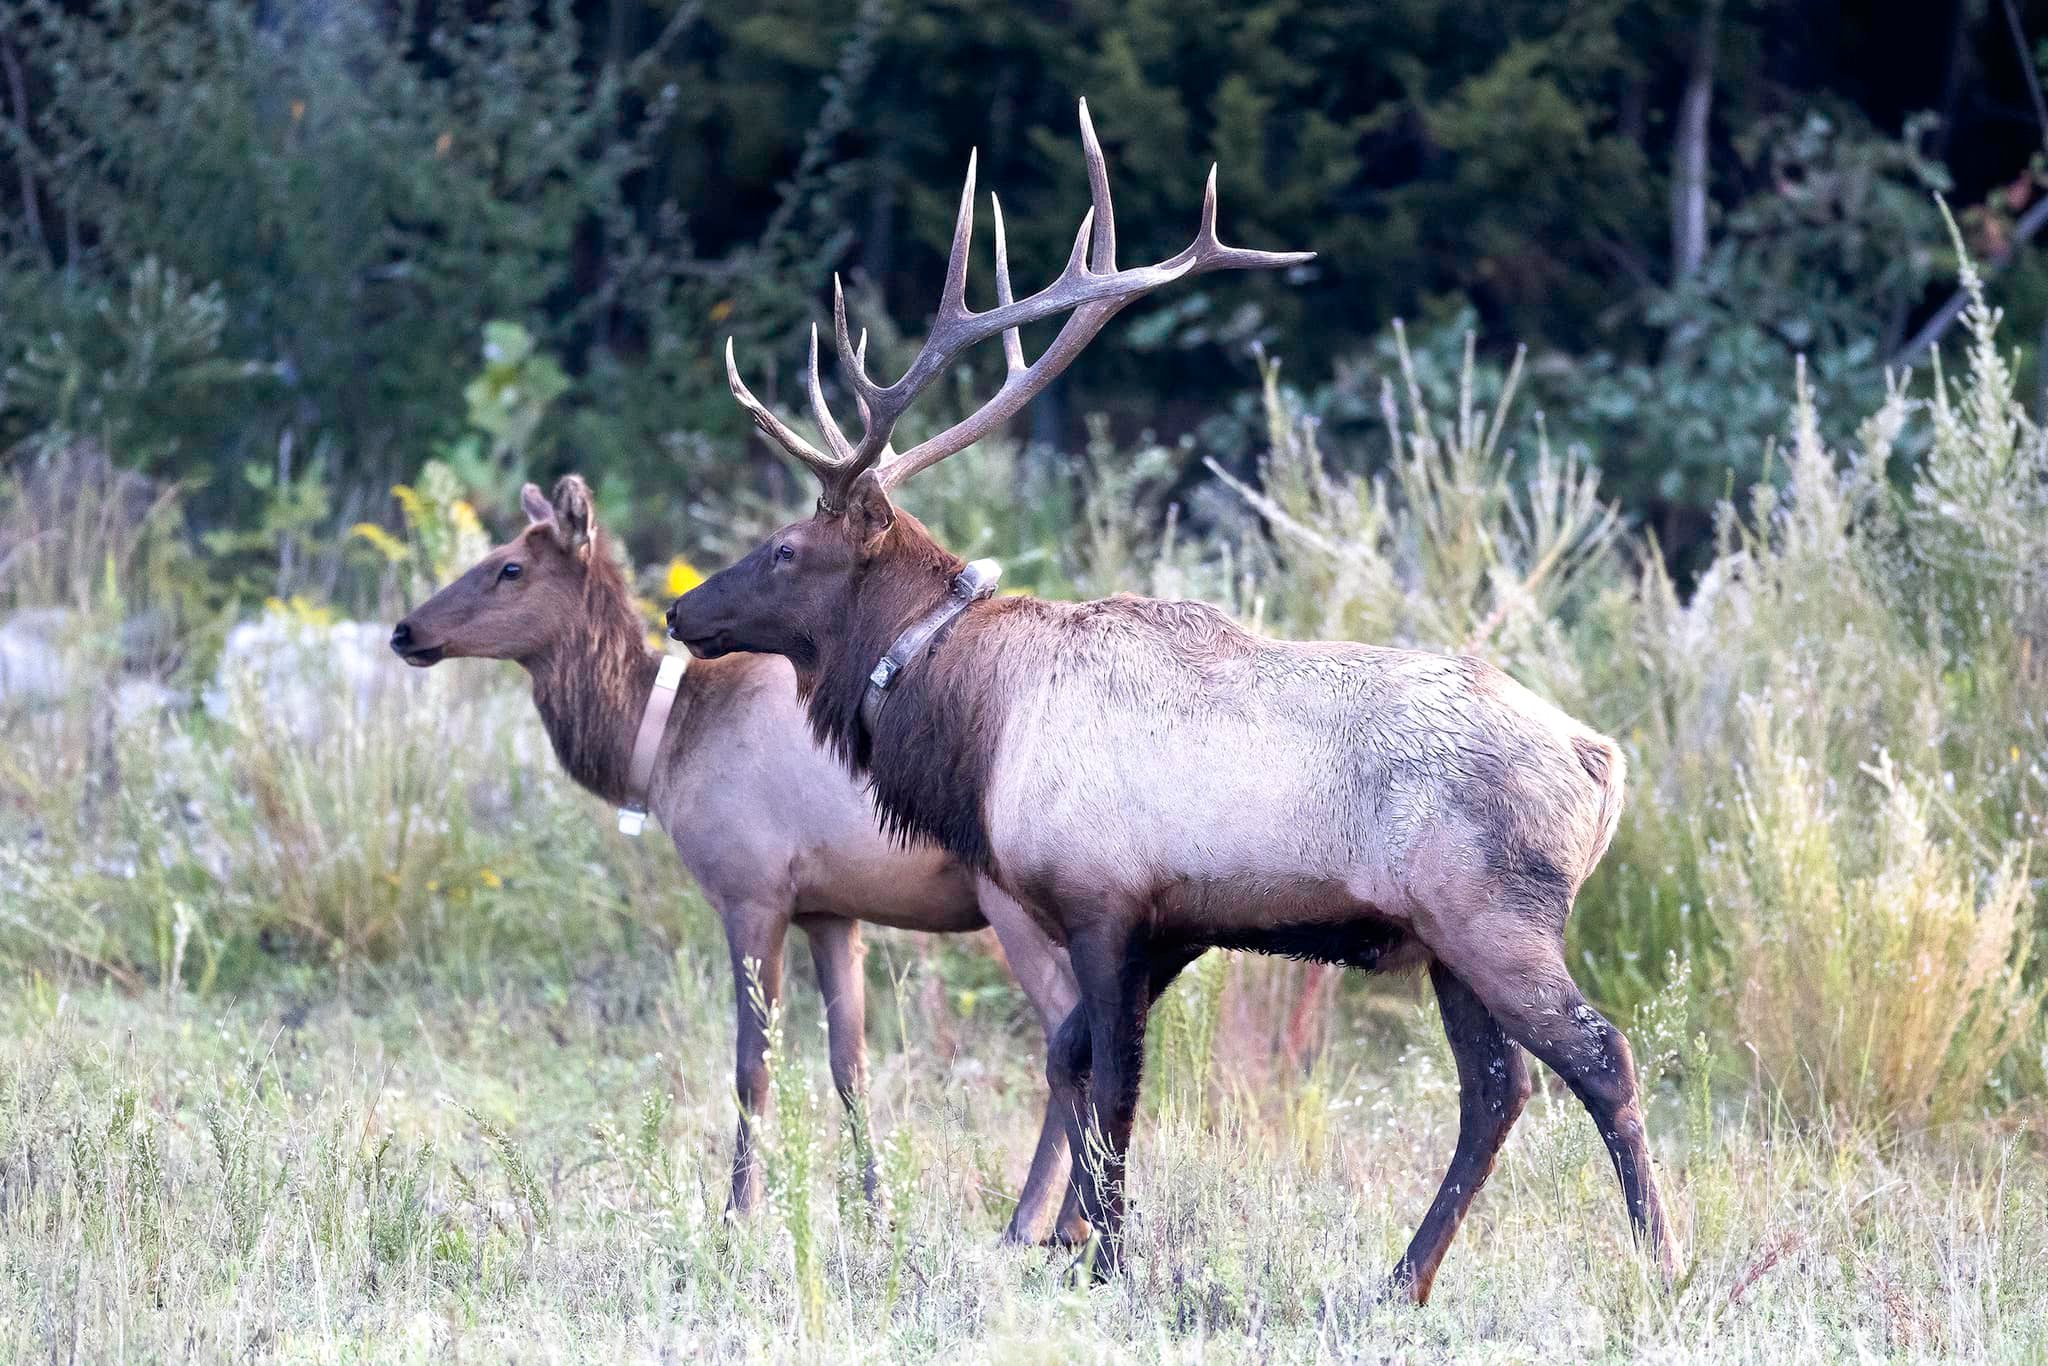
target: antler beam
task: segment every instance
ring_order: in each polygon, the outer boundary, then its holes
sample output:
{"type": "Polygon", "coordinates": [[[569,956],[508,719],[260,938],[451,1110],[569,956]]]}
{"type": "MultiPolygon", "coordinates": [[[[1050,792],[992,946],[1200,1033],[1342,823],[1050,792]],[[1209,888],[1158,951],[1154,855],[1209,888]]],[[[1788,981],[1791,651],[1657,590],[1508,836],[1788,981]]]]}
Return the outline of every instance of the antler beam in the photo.
{"type": "Polygon", "coordinates": [[[865,370],[865,332],[857,345],[851,336],[842,287],[834,275],[834,334],[839,363],[863,418],[860,440],[849,441],[825,404],[819,373],[817,333],[813,327],[806,382],[814,415],[831,453],[826,455],[798,436],[752,395],[739,377],[729,338],[726,369],[734,395],[766,435],[813,470],[823,484],[822,507],[836,511],[861,475],[875,469],[885,488],[893,489],[911,476],[972,444],[1009,419],[1062,372],[1116,313],[1140,297],[1174,281],[1217,270],[1276,268],[1310,261],[1314,253],[1261,251],[1224,246],[1216,235],[1216,169],[1210,169],[1196,238],[1185,250],[1157,264],[1120,271],[1115,266],[1115,226],[1106,163],[1084,99],[1078,112],[1092,204],[1080,223],[1066,266],[1049,285],[1019,301],[1012,294],[1002,213],[993,195],[998,306],[979,314],[966,306],[965,291],[974,214],[976,158],[970,155],[938,310],[930,333],[903,376],[891,385],[877,385],[865,370]],[[1000,334],[1006,361],[1006,377],[998,392],[966,419],[899,455],[888,444],[895,425],[912,402],[968,348],[1000,334]],[[1037,360],[1025,363],[1019,327],[1063,313],[1072,314],[1037,360]]]}

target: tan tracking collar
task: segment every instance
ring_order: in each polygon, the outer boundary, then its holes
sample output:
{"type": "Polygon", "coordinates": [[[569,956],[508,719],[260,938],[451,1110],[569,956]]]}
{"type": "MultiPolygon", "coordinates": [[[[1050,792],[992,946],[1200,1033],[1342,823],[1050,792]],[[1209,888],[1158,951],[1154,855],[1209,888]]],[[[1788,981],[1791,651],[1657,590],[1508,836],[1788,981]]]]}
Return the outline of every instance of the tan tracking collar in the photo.
{"type": "Polygon", "coordinates": [[[627,801],[618,810],[618,829],[623,834],[637,837],[644,829],[648,814],[647,801],[655,764],[680,685],[688,666],[688,656],[664,652],[641,718],[629,765],[627,801]]]}

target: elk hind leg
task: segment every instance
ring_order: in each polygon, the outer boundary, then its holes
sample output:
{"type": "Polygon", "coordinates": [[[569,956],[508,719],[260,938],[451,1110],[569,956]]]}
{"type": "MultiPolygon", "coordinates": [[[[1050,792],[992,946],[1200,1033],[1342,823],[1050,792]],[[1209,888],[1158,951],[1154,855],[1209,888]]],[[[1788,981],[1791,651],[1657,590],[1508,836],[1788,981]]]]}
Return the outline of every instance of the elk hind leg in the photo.
{"type": "Polygon", "coordinates": [[[1666,1280],[1676,1277],[1676,1260],[1652,1164],[1632,1053],[1625,1036],[1587,1002],[1566,968],[1562,932],[1565,907],[1551,910],[1493,910],[1459,922],[1450,942],[1430,945],[1447,967],[1468,983],[1509,1035],[1559,1075],[1589,1112],[1614,1165],[1637,1239],[1654,1258],[1666,1280]]]}
{"type": "MultiPolygon", "coordinates": [[[[1073,1012],[1080,994],[1066,951],[1057,945],[1018,902],[986,878],[978,879],[978,901],[1001,945],[1011,971],[1038,1015],[1045,1035],[1049,1079],[1053,1072],[1053,1052],[1060,1028],[1073,1012]]],[[[1039,1242],[1049,1221],[1052,1227],[1051,1244],[1077,1246],[1089,1237],[1070,1178],[1068,1131],[1062,1115],[1079,1109],[1078,1091],[1063,1109],[1059,1096],[1049,1093],[1029,1170],[1003,1237],[1005,1242],[1023,1244],[1039,1242]]],[[[1071,1088],[1081,1086],[1087,1063],[1072,1056],[1073,1041],[1065,1072],[1071,1088]]]]}
{"type": "Polygon", "coordinates": [[[1492,1171],[1498,1153],[1531,1093],[1531,1082],[1523,1053],[1466,984],[1439,962],[1431,964],[1430,973],[1460,1082],[1460,1123],[1454,1154],[1436,1196],[1389,1280],[1387,1295],[1424,1303],[1449,1244],[1476,1195],[1492,1171]]]}

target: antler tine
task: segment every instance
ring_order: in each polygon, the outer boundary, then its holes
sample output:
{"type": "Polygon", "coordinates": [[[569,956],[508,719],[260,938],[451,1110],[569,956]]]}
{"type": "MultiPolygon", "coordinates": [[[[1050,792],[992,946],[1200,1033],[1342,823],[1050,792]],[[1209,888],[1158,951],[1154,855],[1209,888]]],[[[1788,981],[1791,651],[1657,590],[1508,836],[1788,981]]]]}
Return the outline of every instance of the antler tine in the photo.
{"type": "Polygon", "coordinates": [[[964,298],[974,216],[974,199],[978,154],[978,149],[972,149],[970,155],[958,209],[939,309],[939,318],[946,319],[969,314],[964,298]]]}
{"type": "MultiPolygon", "coordinates": [[[[1274,268],[1313,260],[1313,253],[1281,253],[1226,247],[1217,236],[1217,172],[1213,164],[1205,186],[1201,216],[1195,240],[1181,252],[1156,266],[1114,270],[1114,226],[1105,165],[1084,100],[1079,111],[1093,202],[1082,223],[1066,266],[1052,285],[1020,302],[1007,296],[1007,264],[999,247],[999,306],[981,315],[966,315],[974,328],[961,347],[1000,329],[1004,333],[1006,358],[1021,359],[1021,345],[1013,354],[1009,339],[1019,324],[1065,310],[1072,313],[1053,342],[1037,360],[1020,369],[1012,360],[1002,387],[981,409],[947,430],[885,461],[879,472],[885,488],[893,488],[925,468],[979,440],[1016,413],[1059,374],[1116,313],[1142,295],[1181,278],[1217,270],[1274,268]]],[[[937,328],[927,347],[939,341],[937,328]]]]}
{"type": "Polygon", "coordinates": [[[1305,263],[1314,258],[1314,252],[1272,252],[1227,246],[1220,241],[1217,232],[1217,165],[1212,163],[1205,185],[1200,220],[1196,237],[1190,246],[1160,267],[1188,266],[1190,275],[1225,269],[1267,269],[1305,263]]]}
{"type": "Polygon", "coordinates": [[[1090,266],[1098,274],[1114,273],[1116,269],[1115,226],[1106,163],[1084,96],[1079,102],[1079,118],[1085,163],[1089,182],[1094,230],[1090,266]]]}
{"type": "Polygon", "coordinates": [[[726,366],[729,386],[735,398],[749,414],[761,432],[809,467],[822,478],[830,480],[839,463],[818,451],[792,430],[754,396],[741,379],[736,363],[733,340],[729,335],[726,350],[726,366]]]}
{"type": "MultiPolygon", "coordinates": [[[[854,354],[855,371],[865,379],[865,361],[868,336],[867,330],[863,327],[854,354]]],[[[856,404],[864,423],[871,421],[871,413],[865,397],[859,388],[856,388],[855,398],[856,404]]]]}
{"type": "MultiPolygon", "coordinates": [[[[998,307],[1007,307],[1014,302],[1007,258],[1005,228],[999,199],[992,191],[991,200],[995,242],[995,266],[998,307]]],[[[1002,342],[1008,373],[1015,373],[1025,368],[1019,328],[1011,327],[1002,332],[1002,342]]]]}
{"type": "Polygon", "coordinates": [[[820,379],[818,329],[815,322],[811,325],[806,377],[808,393],[815,420],[835,457],[835,465],[847,463],[853,458],[853,450],[826,404],[820,379]]]}
{"type": "Polygon", "coordinates": [[[865,413],[868,397],[879,390],[865,371],[864,354],[866,331],[862,330],[862,345],[858,352],[852,343],[842,285],[836,270],[833,276],[833,298],[835,342],[841,369],[852,385],[865,413]]]}
{"type": "Polygon", "coordinates": [[[997,304],[981,314],[968,307],[965,294],[972,234],[978,155],[970,155],[935,322],[908,369],[890,385],[878,385],[865,370],[867,333],[854,342],[841,282],[834,276],[834,345],[864,423],[859,441],[850,441],[825,406],[814,327],[806,380],[813,412],[837,459],[821,454],[758,403],[739,378],[729,339],[726,362],[732,391],[764,433],[815,470],[825,487],[822,506],[840,507],[856,480],[873,468],[888,488],[979,439],[1008,419],[1063,371],[1115,314],[1146,293],[1188,276],[1224,269],[1266,269],[1309,261],[1314,254],[1268,252],[1224,246],[1216,234],[1216,170],[1211,167],[1196,238],[1184,251],[1155,265],[1119,270],[1115,261],[1115,225],[1107,167],[1085,100],[1077,110],[1092,203],[1082,218],[1067,263],[1052,282],[1024,299],[1015,298],[1009,271],[1005,223],[994,195],[997,304]],[[1008,373],[998,392],[973,415],[901,454],[889,445],[892,429],[909,405],[968,347],[1000,335],[1008,373]],[[1025,363],[1020,327],[1062,313],[1069,315],[1054,341],[1035,361],[1025,363]]]}

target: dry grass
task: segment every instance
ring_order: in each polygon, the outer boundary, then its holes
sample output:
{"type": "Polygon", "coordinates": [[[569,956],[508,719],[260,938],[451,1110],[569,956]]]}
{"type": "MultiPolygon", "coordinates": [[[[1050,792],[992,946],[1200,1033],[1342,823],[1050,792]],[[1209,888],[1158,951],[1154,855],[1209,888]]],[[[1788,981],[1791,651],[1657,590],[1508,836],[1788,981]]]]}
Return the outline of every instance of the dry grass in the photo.
{"type": "Polygon", "coordinates": [[[1338,1039],[1315,1074],[1253,1097],[1211,1076],[1207,1101],[1191,1099],[1173,1063],[1136,1148],[1131,1279],[1087,1292],[1063,1281],[1063,1256],[996,1243],[1026,1153],[1039,1084],[1022,1034],[953,1018],[958,1053],[933,1052],[910,1005],[913,1048],[879,1056],[874,1110],[889,1188],[885,1217],[873,1222],[845,1188],[847,1140],[826,1097],[818,1019],[807,997],[791,1017],[770,1163],[780,1198],[760,1223],[732,1229],[720,1219],[732,1118],[720,964],[684,954],[673,973],[610,961],[564,984],[505,985],[473,997],[426,985],[367,995],[264,993],[224,1006],[39,982],[0,1011],[0,1354],[12,1359],[739,1360],[1788,1360],[1874,1356],[2028,1360],[2048,1350],[2048,1164],[2028,1133],[1967,1125],[1905,1142],[1790,1127],[1752,1100],[1714,1106],[1701,1089],[1662,1089],[1653,1120],[1686,1258],[1681,1286],[1658,1289],[1633,1253],[1610,1169],[1584,1114],[1567,1095],[1539,1094],[1453,1250],[1427,1311],[1372,1307],[1371,1296],[1432,1190],[1453,1139],[1456,1084],[1428,1013],[1412,1003],[1338,1039]]]}

